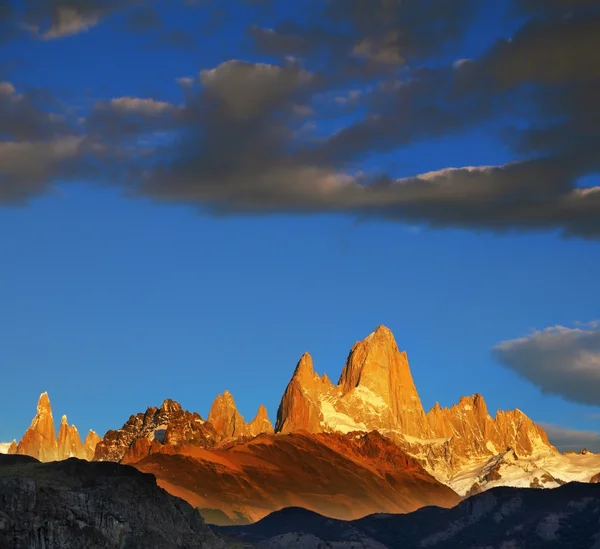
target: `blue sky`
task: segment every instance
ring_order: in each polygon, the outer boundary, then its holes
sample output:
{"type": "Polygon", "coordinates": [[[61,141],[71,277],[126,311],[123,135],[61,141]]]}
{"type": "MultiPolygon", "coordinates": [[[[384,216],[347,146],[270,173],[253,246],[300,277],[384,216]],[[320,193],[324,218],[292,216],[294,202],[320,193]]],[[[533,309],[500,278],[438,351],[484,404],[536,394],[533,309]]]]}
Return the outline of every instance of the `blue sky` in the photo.
{"type": "Polygon", "coordinates": [[[428,14],[417,3],[369,21],[363,0],[350,0],[361,17],[325,12],[322,1],[308,2],[305,9],[281,2],[120,3],[54,1],[14,3],[0,19],[0,189],[0,366],[3,375],[1,440],[18,439],[31,420],[39,393],[48,390],[57,420],[65,412],[82,433],[119,427],[129,416],[170,397],[206,416],[215,395],[229,388],[247,421],[263,402],[274,422],[279,400],[302,352],[312,352],[316,369],[337,378],[352,344],[383,323],[393,330],[400,347],[406,350],[424,406],[454,404],[462,394],[483,393],[490,410],[520,408],[535,420],[549,425],[556,444],[596,444],[600,410],[585,388],[600,386],[599,296],[600,248],[599,164],[587,150],[598,146],[600,102],[580,93],[599,85],[598,62],[574,40],[571,25],[597,23],[600,17],[592,2],[556,0],[540,11],[537,0],[483,2],[432,0],[428,14]],[[558,67],[544,41],[552,39],[566,51],[567,63],[558,67]]]}

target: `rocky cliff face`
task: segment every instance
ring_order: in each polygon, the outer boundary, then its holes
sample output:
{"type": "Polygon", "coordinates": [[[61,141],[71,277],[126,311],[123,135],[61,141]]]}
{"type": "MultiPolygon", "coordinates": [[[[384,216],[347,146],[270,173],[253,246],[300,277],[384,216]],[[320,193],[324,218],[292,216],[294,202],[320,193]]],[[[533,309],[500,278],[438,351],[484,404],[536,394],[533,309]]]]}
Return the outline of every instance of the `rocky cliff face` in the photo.
{"type": "Polygon", "coordinates": [[[55,433],[54,421],[49,398],[47,393],[42,393],[39,398],[37,407],[37,411],[29,427],[20,441],[17,446],[17,454],[28,455],[40,460],[41,461],[52,461],[57,459],[57,443],[55,433]]]}
{"type": "MultiPolygon", "coordinates": [[[[212,447],[218,440],[218,435],[212,426],[204,421],[199,414],[183,410],[180,404],[167,398],[159,408],[153,407],[148,408],[145,413],[140,413],[131,416],[121,429],[108,431],[102,440],[97,444],[93,460],[118,462],[123,459],[134,442],[139,439],[145,439],[151,444],[138,443],[134,451],[139,453],[143,447],[151,451],[152,443],[175,446],[185,443],[203,447],[212,447]]],[[[131,455],[128,460],[131,461],[131,455]]]]}
{"type": "Polygon", "coordinates": [[[212,405],[207,421],[211,424],[222,439],[248,437],[253,437],[263,433],[273,433],[273,426],[268,418],[266,408],[261,405],[256,416],[250,423],[246,423],[243,417],[238,411],[233,397],[229,391],[226,391],[222,394],[217,396],[212,405]]]}
{"type": "Polygon", "coordinates": [[[75,459],[44,464],[25,456],[0,456],[0,547],[15,549],[36,549],[66,547],[82,549],[110,549],[142,547],[146,549],[200,549],[223,548],[227,545],[214,535],[204,523],[199,513],[182,500],[173,497],[157,486],[154,477],[141,473],[133,468],[112,463],[91,463],[75,459]]]}
{"type": "Polygon", "coordinates": [[[246,423],[237,410],[234,400],[230,392],[226,391],[217,397],[213,404],[207,421],[203,420],[199,414],[183,410],[180,404],[169,399],[165,400],[160,408],[152,407],[141,413],[131,416],[121,429],[108,431],[103,439],[98,443],[94,456],[94,460],[133,463],[155,452],[169,453],[183,445],[205,448],[211,448],[223,441],[251,438],[261,433],[273,432],[273,428],[267,416],[266,410],[262,405],[252,423],[246,423]]]}
{"type": "Polygon", "coordinates": [[[322,377],[315,373],[310,355],[303,355],[283,396],[278,412],[276,431],[283,434],[303,430],[313,433],[326,432],[378,431],[387,436],[420,461],[429,472],[444,483],[470,463],[484,461],[512,447],[520,456],[529,456],[538,451],[555,452],[544,431],[518,410],[508,412],[498,411],[495,418],[490,417],[483,396],[462,397],[459,403],[450,408],[442,408],[436,404],[429,412],[425,413],[412,378],[406,353],[400,351],[390,330],[381,325],[364,340],[355,344],[351,350],[337,385],[333,384],[326,375],[322,377]]]}
{"type": "Polygon", "coordinates": [[[83,444],[83,453],[82,458],[90,461],[93,459],[95,452],[96,447],[98,443],[102,440],[101,437],[92,430],[90,430],[87,435],[85,440],[83,444]]]}
{"type": "Polygon", "coordinates": [[[68,426],[67,415],[62,415],[61,422],[57,440],[57,459],[61,460],[70,458],[71,457],[81,457],[83,454],[83,446],[77,429],[74,425],[68,426]]]}
{"type": "Polygon", "coordinates": [[[66,459],[70,457],[75,457],[83,459],[90,459],[94,452],[96,444],[100,437],[91,430],[86,439],[86,444],[82,445],[77,428],[73,425],[69,426],[66,416],[62,416],[58,437],[55,436],[54,420],[48,394],[43,392],[39,397],[36,415],[32,421],[30,426],[19,443],[11,445],[7,453],[14,454],[28,455],[44,462],[66,459]]]}

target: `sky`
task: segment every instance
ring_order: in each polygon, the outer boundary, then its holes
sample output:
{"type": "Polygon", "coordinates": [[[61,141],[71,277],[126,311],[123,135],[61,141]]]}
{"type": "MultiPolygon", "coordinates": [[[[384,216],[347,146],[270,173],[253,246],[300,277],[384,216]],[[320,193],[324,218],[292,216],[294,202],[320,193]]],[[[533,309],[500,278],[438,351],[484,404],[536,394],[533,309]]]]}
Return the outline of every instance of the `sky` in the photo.
{"type": "Polygon", "coordinates": [[[48,390],[56,421],[65,413],[82,433],[119,428],[131,415],[170,398],[206,417],[216,394],[229,390],[247,421],[263,403],[274,422],[279,401],[302,352],[310,351],[317,371],[337,380],[352,344],[385,323],[407,354],[424,407],[453,405],[463,395],[482,393],[490,410],[519,408],[545,428],[559,449],[586,447],[600,451],[600,162],[600,10],[597,0],[315,0],[298,3],[267,0],[14,0],[0,4],[0,371],[2,375],[0,440],[19,439],[33,417],[39,393],[48,390]]]}

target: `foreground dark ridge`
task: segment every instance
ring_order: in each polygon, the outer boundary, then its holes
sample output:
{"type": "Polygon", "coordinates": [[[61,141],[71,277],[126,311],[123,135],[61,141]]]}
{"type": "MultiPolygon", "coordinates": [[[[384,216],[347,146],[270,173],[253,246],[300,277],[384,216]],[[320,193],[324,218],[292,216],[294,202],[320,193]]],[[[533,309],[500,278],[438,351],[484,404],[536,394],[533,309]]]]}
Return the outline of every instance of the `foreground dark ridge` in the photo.
{"type": "Polygon", "coordinates": [[[309,547],[391,549],[431,548],[446,549],[484,547],[488,549],[576,548],[580,549],[600,547],[600,488],[598,484],[570,483],[558,488],[542,490],[502,487],[468,498],[452,509],[427,507],[406,515],[376,514],[352,521],[335,520],[301,508],[288,508],[271,514],[253,525],[221,527],[215,529],[230,539],[272,548],[309,547]]]}
{"type": "Polygon", "coordinates": [[[198,511],[182,500],[172,496],[157,486],[154,476],[140,472],[132,467],[111,463],[91,463],[73,458],[61,462],[42,463],[28,456],[0,455],[0,549],[43,549],[66,548],[89,549],[218,549],[228,547],[205,524],[198,511]]]}

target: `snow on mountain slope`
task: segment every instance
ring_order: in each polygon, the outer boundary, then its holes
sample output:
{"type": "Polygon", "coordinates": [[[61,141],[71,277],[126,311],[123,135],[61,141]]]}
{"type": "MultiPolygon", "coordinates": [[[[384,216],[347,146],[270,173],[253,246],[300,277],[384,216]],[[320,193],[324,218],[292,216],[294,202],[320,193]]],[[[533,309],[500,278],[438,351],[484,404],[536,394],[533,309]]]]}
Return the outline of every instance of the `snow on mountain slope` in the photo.
{"type": "Polygon", "coordinates": [[[461,495],[470,495],[499,486],[546,488],[555,488],[565,483],[574,481],[589,482],[593,476],[600,472],[600,454],[561,454],[553,451],[541,450],[530,456],[518,456],[512,449],[484,461],[467,466],[457,474],[447,480],[446,484],[461,495]]]}
{"type": "Polygon", "coordinates": [[[0,443],[0,454],[7,454],[9,449],[11,445],[11,443],[0,443]]]}

